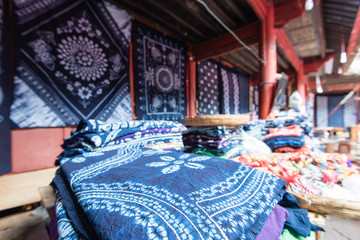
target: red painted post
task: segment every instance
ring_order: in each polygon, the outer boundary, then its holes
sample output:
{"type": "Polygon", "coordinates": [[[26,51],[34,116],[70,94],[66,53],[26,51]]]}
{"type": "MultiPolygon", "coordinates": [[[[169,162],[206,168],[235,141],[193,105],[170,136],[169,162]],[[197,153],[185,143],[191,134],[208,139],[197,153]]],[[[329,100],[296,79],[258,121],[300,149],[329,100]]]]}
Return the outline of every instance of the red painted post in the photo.
{"type": "Polygon", "coordinates": [[[277,61],[276,38],[276,32],[274,26],[274,18],[275,20],[274,11],[274,5],[269,5],[267,9],[267,13],[266,17],[262,23],[261,28],[261,37],[260,48],[262,57],[265,61],[265,64],[262,64],[260,70],[261,74],[261,78],[259,86],[260,93],[259,95],[260,99],[259,103],[259,118],[264,119],[267,117],[270,111],[274,93],[274,89],[275,85],[277,68],[277,61]]]}
{"type": "Polygon", "coordinates": [[[306,88],[304,72],[304,66],[305,65],[301,64],[297,72],[297,89],[300,94],[300,95],[302,98],[302,106],[305,106],[306,94],[306,88]]]}
{"type": "Polygon", "coordinates": [[[196,63],[194,60],[192,56],[191,55],[188,59],[188,64],[187,62],[188,70],[188,95],[188,114],[189,116],[193,116],[197,115],[196,108],[196,63]]]}

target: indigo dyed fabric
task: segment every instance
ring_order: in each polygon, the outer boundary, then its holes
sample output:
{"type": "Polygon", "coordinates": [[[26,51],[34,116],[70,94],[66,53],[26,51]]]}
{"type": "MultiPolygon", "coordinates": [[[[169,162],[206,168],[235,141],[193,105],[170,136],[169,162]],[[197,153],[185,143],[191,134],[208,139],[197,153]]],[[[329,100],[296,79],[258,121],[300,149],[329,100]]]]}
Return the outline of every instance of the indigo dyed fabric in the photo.
{"type": "MultiPolygon", "coordinates": [[[[344,106],[342,106],[338,108],[337,111],[332,114],[328,119],[328,126],[335,127],[344,127],[344,106]]],[[[336,108],[337,106],[346,95],[342,95],[333,95],[328,97],[328,114],[336,108]]]]}
{"type": "Polygon", "coordinates": [[[118,144],[124,146],[131,145],[140,147],[155,146],[161,144],[174,143],[172,144],[182,143],[182,131],[187,129],[180,123],[173,121],[157,121],[141,120],[125,122],[108,123],[92,119],[84,119],[78,123],[76,131],[73,131],[71,137],[64,139],[62,146],[64,150],[59,157],[67,157],[76,155],[81,153],[88,152],[107,147],[112,148],[116,148],[118,144]]]}
{"type": "Polygon", "coordinates": [[[186,88],[186,44],[166,36],[135,20],[133,26],[133,48],[135,99],[136,116],[138,120],[172,120],[184,122],[184,117],[187,113],[186,88]]]}
{"type": "Polygon", "coordinates": [[[209,60],[205,61],[197,63],[197,91],[198,111],[198,115],[218,114],[220,113],[219,96],[219,83],[218,78],[219,70],[218,64],[214,61],[209,60]]]}
{"type": "Polygon", "coordinates": [[[116,149],[96,151],[60,160],[60,169],[55,178],[53,184],[59,192],[57,204],[60,237],[64,239],[71,236],[86,239],[243,239],[255,239],[269,215],[281,198],[285,190],[285,181],[271,175],[232,161],[206,156],[177,152],[166,152],[128,146],[124,147],[120,146],[116,149]],[[78,213],[71,211],[79,205],[78,213]],[[97,235],[92,235],[93,230],[97,235]]]}
{"type": "Polygon", "coordinates": [[[131,111],[129,89],[129,67],[130,17],[125,11],[115,8],[98,0],[60,0],[56,1],[40,0],[26,0],[22,1],[14,1],[14,8],[16,43],[16,71],[13,102],[10,117],[15,127],[23,128],[28,127],[51,127],[71,125],[76,125],[79,120],[85,118],[94,118],[105,121],[131,120],[131,111]]]}
{"type": "Polygon", "coordinates": [[[220,66],[220,74],[221,96],[221,104],[222,114],[236,114],[245,113],[249,112],[249,80],[247,75],[242,74],[236,70],[225,66],[220,66]]]}
{"type": "Polygon", "coordinates": [[[9,29],[10,24],[9,21],[9,1],[1,1],[0,4],[0,137],[0,150],[1,154],[0,161],[0,174],[7,173],[11,171],[11,149],[10,142],[11,144],[10,133],[10,124],[9,115],[12,96],[12,88],[11,65],[12,59],[11,57],[10,34],[5,34],[10,32],[9,29]]]}

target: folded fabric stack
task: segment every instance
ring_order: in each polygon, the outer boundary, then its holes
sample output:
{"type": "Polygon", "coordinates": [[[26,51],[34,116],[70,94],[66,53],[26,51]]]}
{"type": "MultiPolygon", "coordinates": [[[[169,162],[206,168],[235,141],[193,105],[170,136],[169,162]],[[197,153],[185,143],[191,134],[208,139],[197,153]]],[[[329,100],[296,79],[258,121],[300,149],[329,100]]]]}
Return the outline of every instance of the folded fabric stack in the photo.
{"type": "Polygon", "coordinates": [[[239,127],[219,126],[215,126],[213,127],[190,127],[185,131],[183,133],[183,138],[184,150],[185,152],[220,157],[229,159],[230,158],[244,154],[244,148],[242,144],[243,140],[243,137],[239,127]]]}
{"type": "MultiPolygon", "coordinates": [[[[236,162],[215,157],[185,153],[180,151],[161,151],[142,147],[152,141],[148,137],[142,144],[139,139],[124,142],[118,141],[118,145],[102,145],[107,141],[93,141],[92,137],[84,137],[86,133],[97,131],[101,133],[126,130],[127,134],[142,135],[141,132],[151,129],[149,125],[165,127],[163,122],[149,123],[133,122],[109,125],[90,120],[81,123],[71,142],[76,148],[91,145],[91,151],[73,152],[72,156],[60,156],[59,161],[60,167],[52,183],[56,190],[56,211],[59,239],[255,239],[267,221],[267,229],[274,229],[267,220],[271,213],[274,219],[281,219],[280,225],[285,222],[284,212],[274,210],[286,190],[285,181],[279,178],[236,162]],[[137,129],[130,133],[130,125],[137,129]]],[[[279,237],[280,231],[273,236],[279,237]]],[[[156,134],[153,138],[158,139],[156,134]]]]}
{"type": "Polygon", "coordinates": [[[287,151],[298,151],[295,149],[299,149],[305,146],[305,137],[303,129],[296,125],[292,125],[287,127],[281,128],[273,128],[269,129],[269,133],[264,136],[264,142],[270,147],[273,152],[279,151],[279,149],[287,151]]]}
{"type": "Polygon", "coordinates": [[[73,131],[71,137],[64,140],[64,142],[62,146],[64,150],[60,157],[69,157],[78,154],[93,151],[98,148],[102,148],[115,146],[124,145],[148,146],[164,150],[179,150],[183,149],[182,138],[182,131],[187,130],[181,123],[170,121],[135,121],[115,123],[107,123],[97,120],[89,119],[91,120],[82,120],[78,125],[76,131],[73,131]]]}

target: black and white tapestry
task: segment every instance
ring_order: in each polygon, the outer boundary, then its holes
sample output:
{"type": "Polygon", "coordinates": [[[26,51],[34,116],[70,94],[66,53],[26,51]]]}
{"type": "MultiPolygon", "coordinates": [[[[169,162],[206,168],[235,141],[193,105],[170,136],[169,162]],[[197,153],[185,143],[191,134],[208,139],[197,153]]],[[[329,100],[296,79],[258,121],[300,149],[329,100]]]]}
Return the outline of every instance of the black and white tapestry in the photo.
{"type": "Polygon", "coordinates": [[[259,93],[258,86],[251,86],[250,89],[251,98],[250,96],[251,102],[251,120],[256,121],[254,120],[258,120],[259,116],[259,93]]]}
{"type": "Polygon", "coordinates": [[[249,80],[248,76],[243,74],[239,72],[235,69],[225,66],[221,66],[220,69],[221,102],[221,110],[222,108],[221,114],[238,114],[245,113],[249,112],[249,80]]]}
{"type": "Polygon", "coordinates": [[[14,9],[17,57],[16,58],[16,75],[14,81],[14,101],[11,107],[11,113],[10,117],[15,127],[50,127],[76,125],[81,119],[92,118],[104,121],[112,121],[131,120],[131,110],[129,90],[129,49],[131,21],[129,15],[124,11],[102,1],[90,0],[23,0],[14,2],[14,9]]]}
{"type": "Polygon", "coordinates": [[[348,127],[354,125],[356,125],[357,121],[357,117],[356,104],[355,96],[353,96],[345,102],[345,104],[340,107],[329,117],[328,116],[338,105],[344,98],[348,94],[334,94],[330,95],[316,95],[316,114],[315,112],[316,119],[316,127],[348,127]]]}
{"type": "Polygon", "coordinates": [[[198,111],[198,115],[218,114],[220,113],[219,94],[219,84],[218,77],[219,69],[218,65],[215,61],[209,60],[208,60],[197,63],[197,91],[198,111]]]}
{"type": "Polygon", "coordinates": [[[2,34],[9,32],[9,1],[0,1],[0,68],[0,137],[0,151],[1,155],[0,160],[0,175],[11,171],[11,138],[9,114],[12,95],[12,84],[10,72],[11,55],[10,48],[11,50],[10,43],[9,34],[2,34]]]}
{"type": "Polygon", "coordinates": [[[133,36],[133,50],[135,101],[136,115],[138,120],[176,120],[180,122],[184,122],[184,117],[187,113],[186,90],[186,47],[185,43],[178,41],[163,34],[137,21],[134,21],[132,34],[133,36]]]}

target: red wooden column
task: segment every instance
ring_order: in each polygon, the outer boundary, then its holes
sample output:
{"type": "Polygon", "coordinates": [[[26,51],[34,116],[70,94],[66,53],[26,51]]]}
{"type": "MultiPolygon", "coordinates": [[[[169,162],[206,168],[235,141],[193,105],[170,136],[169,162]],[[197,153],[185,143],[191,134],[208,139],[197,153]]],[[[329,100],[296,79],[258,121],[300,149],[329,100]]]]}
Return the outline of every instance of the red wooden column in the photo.
{"type": "Polygon", "coordinates": [[[261,75],[259,86],[259,118],[264,119],[267,117],[271,109],[272,101],[274,93],[275,80],[276,76],[277,68],[277,62],[276,39],[276,32],[274,26],[275,17],[274,14],[274,5],[268,5],[267,12],[266,16],[262,22],[261,29],[261,36],[260,47],[261,57],[265,60],[265,64],[262,64],[260,69],[261,75]]]}
{"type": "Polygon", "coordinates": [[[188,90],[188,114],[189,116],[193,116],[197,115],[196,108],[196,62],[195,62],[193,57],[191,55],[188,59],[187,65],[188,71],[188,77],[187,75],[188,82],[187,86],[188,90]]]}
{"type": "Polygon", "coordinates": [[[304,72],[304,66],[305,65],[301,64],[297,72],[297,89],[300,94],[300,95],[302,98],[302,106],[305,106],[306,94],[306,88],[304,72]]]}

